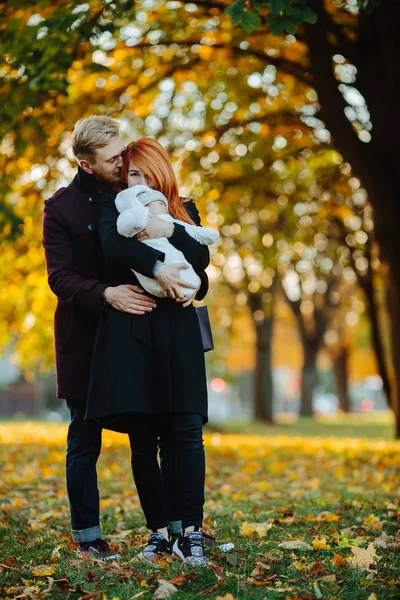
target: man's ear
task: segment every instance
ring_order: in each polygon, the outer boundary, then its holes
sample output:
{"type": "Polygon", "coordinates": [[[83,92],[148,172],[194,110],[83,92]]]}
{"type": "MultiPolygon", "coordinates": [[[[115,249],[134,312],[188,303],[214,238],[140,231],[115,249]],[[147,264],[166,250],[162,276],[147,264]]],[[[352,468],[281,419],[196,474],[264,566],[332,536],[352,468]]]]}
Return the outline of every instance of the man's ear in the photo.
{"type": "Polygon", "coordinates": [[[81,164],[80,165],[84,171],[90,174],[93,174],[93,170],[91,166],[86,160],[82,159],[79,164],[81,164]]]}

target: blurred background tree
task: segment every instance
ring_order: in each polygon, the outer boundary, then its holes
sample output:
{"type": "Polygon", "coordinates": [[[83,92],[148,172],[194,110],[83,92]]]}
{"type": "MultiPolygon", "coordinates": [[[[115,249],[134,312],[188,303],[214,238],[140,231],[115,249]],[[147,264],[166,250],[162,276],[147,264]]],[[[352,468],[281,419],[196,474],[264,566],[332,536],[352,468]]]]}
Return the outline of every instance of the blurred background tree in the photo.
{"type": "MultiPolygon", "coordinates": [[[[14,345],[19,362],[27,374],[52,364],[52,314],[55,302],[47,287],[41,243],[42,199],[72,179],[76,167],[68,144],[75,120],[96,112],[118,117],[126,141],[145,135],[156,137],[170,152],[182,184],[182,194],[196,198],[206,224],[220,228],[222,239],[213,249],[210,276],[214,283],[210,298],[217,337],[220,341],[212,361],[213,373],[228,377],[237,354],[241,367],[254,368],[253,415],[270,422],[274,415],[273,368],[283,355],[276,332],[284,318],[282,283],[299,327],[300,338],[293,334],[293,362],[300,361],[299,341],[303,349],[302,414],[312,414],[316,383],[316,364],[321,349],[336,364],[338,395],[345,399],[346,369],[352,327],[366,315],[371,323],[371,337],[385,392],[397,411],[397,385],[390,389],[391,360],[388,356],[387,335],[383,335],[384,283],[389,281],[391,330],[399,345],[397,298],[400,291],[395,231],[398,220],[395,189],[398,134],[395,101],[399,73],[393,45],[399,15],[398,6],[387,1],[368,12],[354,2],[277,1],[273,2],[161,2],[154,0],[111,2],[62,0],[56,3],[41,1],[34,3],[10,1],[0,6],[0,47],[5,60],[0,74],[2,103],[0,163],[3,184],[0,199],[2,237],[0,307],[1,314],[0,343],[14,345]],[[364,292],[365,311],[358,289],[364,292]]],[[[395,374],[400,353],[392,340],[395,374]]]]}

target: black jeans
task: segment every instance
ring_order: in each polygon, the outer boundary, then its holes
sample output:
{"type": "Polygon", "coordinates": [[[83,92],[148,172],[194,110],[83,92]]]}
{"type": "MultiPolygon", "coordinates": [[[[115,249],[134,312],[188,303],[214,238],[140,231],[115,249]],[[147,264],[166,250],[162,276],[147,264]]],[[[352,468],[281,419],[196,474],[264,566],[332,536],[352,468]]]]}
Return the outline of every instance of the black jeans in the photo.
{"type": "MultiPolygon", "coordinates": [[[[86,406],[85,399],[80,400],[66,400],[71,416],[71,421],[69,427],[67,440],[66,475],[67,491],[70,505],[72,536],[75,542],[88,542],[101,537],[99,501],[96,466],[101,449],[102,435],[102,427],[94,422],[84,420],[86,406]]],[[[175,455],[170,445],[160,450],[163,474],[165,478],[165,492],[168,499],[168,521],[180,520],[180,499],[178,487],[178,473],[175,455]]]]}
{"type": "Polygon", "coordinates": [[[153,530],[166,527],[170,520],[182,519],[183,528],[190,526],[201,527],[203,518],[205,472],[205,458],[202,434],[203,419],[200,414],[177,414],[157,415],[137,414],[132,417],[131,429],[129,434],[132,452],[132,470],[142,508],[145,515],[148,528],[153,530]],[[157,458],[158,444],[161,448],[163,472],[161,473],[157,458]],[[177,490],[172,490],[168,482],[177,478],[177,490]],[[180,507],[175,503],[178,494],[180,507]]]}

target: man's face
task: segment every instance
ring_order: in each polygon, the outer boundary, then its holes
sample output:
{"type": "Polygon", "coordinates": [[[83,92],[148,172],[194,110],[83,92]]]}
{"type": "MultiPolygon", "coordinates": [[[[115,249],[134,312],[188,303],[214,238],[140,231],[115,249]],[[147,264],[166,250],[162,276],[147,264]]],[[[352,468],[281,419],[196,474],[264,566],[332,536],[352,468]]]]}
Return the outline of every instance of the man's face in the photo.
{"type": "Polygon", "coordinates": [[[82,168],[89,173],[95,175],[97,180],[108,185],[113,185],[120,182],[122,163],[122,153],[124,149],[124,145],[119,137],[115,137],[105,146],[96,150],[94,158],[89,161],[83,160],[81,162],[82,168]]]}

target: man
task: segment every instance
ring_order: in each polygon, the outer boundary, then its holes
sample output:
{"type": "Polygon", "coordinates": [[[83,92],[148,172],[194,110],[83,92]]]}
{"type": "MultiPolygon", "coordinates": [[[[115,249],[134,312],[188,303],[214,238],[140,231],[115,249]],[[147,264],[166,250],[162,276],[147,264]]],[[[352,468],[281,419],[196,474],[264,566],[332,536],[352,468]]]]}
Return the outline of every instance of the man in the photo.
{"type": "MultiPolygon", "coordinates": [[[[57,191],[44,205],[43,240],[50,287],[58,299],[55,315],[55,342],[57,381],[57,397],[66,399],[71,417],[67,442],[66,472],[67,488],[71,513],[72,537],[78,545],[78,556],[85,552],[94,558],[109,559],[116,557],[101,536],[96,466],[101,447],[101,426],[84,420],[91,359],[100,311],[113,309],[141,315],[154,309],[157,303],[151,298],[146,296],[141,288],[133,285],[110,286],[104,280],[104,259],[96,232],[96,228],[100,210],[99,196],[110,191],[119,183],[124,145],[119,137],[118,123],[109,117],[93,116],[77,122],[72,137],[72,149],[79,163],[78,173],[70,185],[57,191]]],[[[116,233],[113,247],[116,257],[130,255],[129,266],[149,277],[155,277],[165,289],[178,291],[178,286],[192,287],[179,278],[179,265],[163,265],[164,254],[143,244],[134,244],[116,233]]],[[[165,225],[174,227],[168,232],[171,242],[179,246],[179,242],[186,233],[183,227],[169,223],[155,217],[152,221],[153,234],[165,232],[165,225]]],[[[201,299],[207,291],[207,276],[202,274],[202,285],[197,297],[201,299]]],[[[196,297],[196,289],[189,301],[196,297]]]]}

